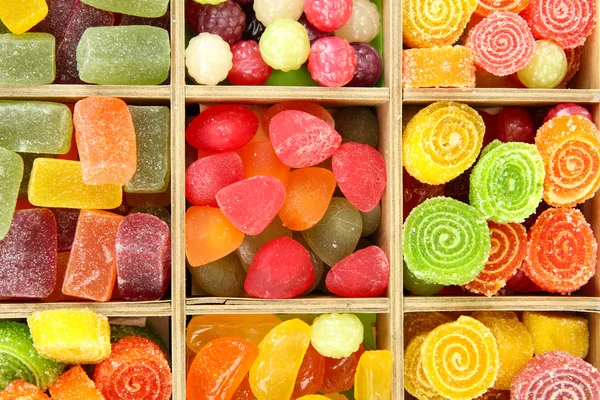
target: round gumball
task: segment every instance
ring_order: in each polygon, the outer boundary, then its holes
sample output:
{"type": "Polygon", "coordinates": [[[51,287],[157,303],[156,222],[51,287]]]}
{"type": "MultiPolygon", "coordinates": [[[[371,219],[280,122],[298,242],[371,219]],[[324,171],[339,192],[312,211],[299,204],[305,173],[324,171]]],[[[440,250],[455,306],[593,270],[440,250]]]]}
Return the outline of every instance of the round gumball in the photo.
{"type": "Polygon", "coordinates": [[[272,73],[272,68],[265,63],[261,57],[258,43],[254,41],[239,41],[230,48],[233,56],[233,65],[228,75],[229,82],[235,85],[264,85],[272,73]]]}
{"type": "Polygon", "coordinates": [[[330,32],[342,28],[350,19],[352,15],[353,1],[351,0],[304,0],[304,11],[308,19],[314,26],[323,31],[330,32]]]}
{"type": "Polygon", "coordinates": [[[358,63],[354,48],[344,39],[334,36],[329,36],[318,40],[311,46],[308,62],[308,68],[313,79],[323,86],[332,87],[341,87],[349,83],[352,79],[356,71],[357,62],[358,63]]]}
{"type": "Polygon", "coordinates": [[[357,64],[353,79],[345,86],[354,87],[371,87],[376,85],[380,78],[382,73],[382,63],[380,54],[374,47],[366,43],[356,42],[358,43],[351,43],[352,48],[354,49],[357,60],[357,64]]]}

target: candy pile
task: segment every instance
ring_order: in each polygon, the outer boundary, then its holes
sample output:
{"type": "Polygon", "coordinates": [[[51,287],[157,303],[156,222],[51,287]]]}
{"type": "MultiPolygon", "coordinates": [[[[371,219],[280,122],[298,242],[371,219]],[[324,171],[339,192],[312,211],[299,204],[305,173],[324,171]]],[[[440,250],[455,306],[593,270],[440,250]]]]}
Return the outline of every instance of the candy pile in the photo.
{"type": "Polygon", "coordinates": [[[333,314],[324,314],[319,316],[231,315],[203,315],[192,318],[187,329],[188,364],[187,387],[187,400],[196,400],[209,398],[246,399],[299,399],[307,400],[330,399],[348,399],[343,393],[353,389],[353,398],[357,400],[391,400],[392,356],[388,350],[376,350],[371,331],[375,315],[333,314]]]}
{"type": "Polygon", "coordinates": [[[168,79],[170,67],[170,44],[168,28],[170,24],[168,9],[169,0],[22,0],[18,1],[3,1],[0,7],[0,84],[41,84],[60,83],[69,84],[82,83],[134,85],[157,85],[168,79]]]}
{"type": "Polygon", "coordinates": [[[545,291],[564,294],[573,293],[586,284],[596,272],[597,243],[590,226],[577,206],[593,196],[600,186],[600,132],[591,120],[591,115],[584,107],[569,103],[535,113],[540,126],[536,134],[534,122],[525,109],[508,107],[495,114],[475,110],[464,104],[449,102],[437,102],[415,113],[404,129],[403,146],[405,218],[403,241],[405,268],[405,287],[414,294],[429,295],[442,291],[444,286],[457,285],[470,292],[490,296],[497,294],[506,286],[515,291],[545,291]]]}
{"type": "MultiPolygon", "coordinates": [[[[262,298],[290,298],[312,292],[321,281],[329,292],[346,297],[369,297],[381,295],[386,289],[389,281],[390,265],[384,252],[365,238],[378,230],[381,214],[380,200],[386,187],[386,164],[376,148],[379,136],[377,119],[370,109],[357,107],[338,110],[332,115],[322,107],[314,103],[291,102],[278,104],[268,109],[228,104],[207,108],[191,121],[186,132],[187,143],[198,150],[199,159],[190,163],[186,173],[186,197],[191,205],[186,212],[186,255],[194,279],[207,294],[226,297],[250,296],[262,298]]],[[[194,159],[197,151],[189,149],[188,154],[194,159]]]]}
{"type": "Polygon", "coordinates": [[[9,321],[0,321],[0,363],[2,367],[0,374],[0,400],[31,399],[36,400],[99,400],[147,399],[166,400],[171,398],[172,377],[165,345],[157,334],[149,327],[110,325],[107,319],[88,310],[57,310],[38,312],[28,318],[27,324],[9,321]],[[86,371],[94,369],[92,380],[86,371]],[[81,364],[95,364],[89,367],[81,364]]]}
{"type": "Polygon", "coordinates": [[[380,22],[381,0],[188,0],[186,4],[186,20],[190,33],[197,36],[190,38],[186,51],[186,64],[188,73],[198,84],[215,85],[225,80],[234,85],[320,85],[330,87],[354,86],[367,87],[377,85],[382,72],[380,22]]]}
{"type": "Polygon", "coordinates": [[[510,87],[551,88],[564,86],[578,71],[585,42],[596,26],[596,0],[520,0],[506,1],[484,0],[409,0],[403,2],[402,20],[404,45],[411,48],[403,50],[403,87],[510,87]]]}
{"type": "Polygon", "coordinates": [[[431,400],[510,399],[514,400],[549,399],[600,400],[600,373],[595,367],[583,360],[587,355],[589,343],[588,321],[584,318],[563,313],[523,312],[521,320],[515,312],[475,312],[470,315],[461,315],[457,318],[448,314],[434,312],[407,314],[404,319],[405,358],[404,363],[404,381],[406,391],[419,400],[431,400]]]}
{"type": "Polygon", "coordinates": [[[0,101],[0,173],[2,201],[0,207],[0,296],[10,298],[30,298],[48,301],[61,301],[75,298],[102,301],[113,299],[134,300],[157,300],[163,297],[170,280],[170,215],[164,207],[170,204],[170,109],[164,106],[129,106],[118,98],[92,97],[75,103],[73,117],[69,106],[55,103],[31,101],[0,101]],[[123,189],[126,193],[126,204],[122,204],[123,189]]]}

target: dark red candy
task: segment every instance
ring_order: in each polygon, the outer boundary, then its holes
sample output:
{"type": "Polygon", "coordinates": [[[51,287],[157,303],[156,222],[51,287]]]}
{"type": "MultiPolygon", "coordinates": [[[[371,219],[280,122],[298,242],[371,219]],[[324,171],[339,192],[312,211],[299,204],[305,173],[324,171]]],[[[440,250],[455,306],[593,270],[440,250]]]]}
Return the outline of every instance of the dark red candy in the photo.
{"type": "Polygon", "coordinates": [[[470,184],[470,176],[472,171],[472,167],[458,177],[443,185],[443,195],[460,201],[469,204],[470,184]]]}
{"type": "Polygon", "coordinates": [[[320,392],[328,394],[349,390],[354,384],[354,379],[359,360],[365,350],[363,345],[361,344],[358,350],[350,355],[349,357],[338,359],[325,357],[325,375],[323,383],[321,387],[320,392]]]}
{"type": "MultiPolygon", "coordinates": [[[[412,177],[403,167],[403,217],[405,220],[412,210],[414,208],[423,202],[427,199],[444,195],[444,185],[431,185],[423,183],[412,177]]],[[[467,192],[467,200],[468,198],[468,190],[467,192]]],[[[468,179],[467,184],[468,186],[468,179]]]]}
{"type": "Polygon", "coordinates": [[[207,156],[194,162],[186,171],[186,197],[189,202],[197,206],[204,206],[217,207],[216,194],[223,188],[243,179],[244,177],[244,170],[242,161],[239,155],[235,152],[225,152],[207,156]]]}
{"type": "Polygon", "coordinates": [[[517,142],[534,143],[535,133],[536,133],[534,124],[529,114],[526,109],[519,107],[504,107],[495,117],[495,132],[498,139],[504,142],[517,142]]]}
{"type": "Polygon", "coordinates": [[[344,297],[373,297],[381,295],[386,289],[389,283],[390,265],[386,255],[378,246],[371,246],[357,251],[334,265],[327,275],[326,280],[326,285],[329,291],[337,295],[344,297]]]}
{"type": "Polygon", "coordinates": [[[329,36],[333,36],[333,32],[326,32],[322,31],[317,28],[307,19],[306,15],[303,14],[298,22],[304,26],[308,34],[309,40],[311,45],[317,40],[323,37],[329,36]]]}
{"type": "Polygon", "coordinates": [[[123,14],[121,17],[120,25],[124,26],[137,25],[147,25],[152,26],[159,27],[166,30],[170,30],[170,24],[171,20],[170,15],[170,11],[169,10],[161,17],[155,18],[151,18],[128,15],[123,14]]]}
{"type": "Polygon", "coordinates": [[[265,27],[256,17],[252,4],[243,4],[242,7],[246,16],[246,28],[244,33],[241,40],[250,40],[259,41],[265,29],[265,27]]]}
{"type": "Polygon", "coordinates": [[[379,152],[369,145],[352,142],[343,144],[333,155],[332,160],[332,170],[335,176],[338,186],[348,201],[360,211],[365,212],[369,211],[376,207],[380,200],[386,187],[387,177],[385,161],[379,152]]]}
{"type": "Polygon", "coordinates": [[[593,121],[590,113],[587,108],[574,103],[562,103],[551,109],[545,117],[543,122],[545,123],[551,119],[556,117],[570,115],[579,115],[583,116],[591,121],[593,121]]]}
{"type": "Polygon", "coordinates": [[[497,138],[496,131],[495,115],[489,113],[481,110],[477,110],[478,114],[482,117],[485,125],[485,133],[482,146],[482,149],[486,147],[490,143],[497,138]]]}
{"type": "Polygon", "coordinates": [[[272,68],[265,63],[261,56],[258,43],[254,41],[240,41],[230,47],[233,55],[233,66],[228,75],[228,79],[232,85],[263,85],[269,78],[272,72],[272,68]]]}
{"type": "Polygon", "coordinates": [[[314,166],[329,158],[340,147],[342,139],[338,132],[333,129],[329,124],[314,116],[305,112],[293,110],[286,110],[275,115],[272,119],[269,126],[269,132],[272,144],[277,155],[283,163],[293,168],[302,168],[314,166]]]}
{"type": "Polygon", "coordinates": [[[505,288],[506,290],[510,290],[516,293],[523,293],[542,292],[543,290],[533,282],[530,279],[525,273],[523,268],[521,266],[513,277],[507,281],[505,288]]]}
{"type": "Polygon", "coordinates": [[[72,12],[79,0],[46,0],[48,8],[48,14],[44,19],[30,30],[30,32],[44,32],[52,34],[56,38],[56,42],[59,43],[62,38],[72,12]]]}
{"type": "Polygon", "coordinates": [[[301,295],[311,286],[314,280],[314,269],[309,252],[299,242],[287,237],[282,237],[270,241],[259,250],[249,268],[244,285],[246,292],[252,296],[260,298],[277,299],[291,298],[301,295]]]}
{"type": "Polygon", "coordinates": [[[353,79],[345,86],[352,87],[372,87],[376,85],[380,78],[382,73],[382,63],[380,54],[374,47],[369,44],[360,42],[355,42],[350,44],[355,51],[355,55],[357,59],[357,64],[353,79]]]}
{"type": "Polygon", "coordinates": [[[57,249],[59,252],[71,250],[75,235],[78,218],[80,213],[80,209],[70,209],[56,208],[52,210],[56,219],[58,240],[57,241],[57,249]]]}
{"type": "Polygon", "coordinates": [[[318,353],[312,345],[309,345],[297,375],[292,399],[296,399],[300,397],[316,393],[319,390],[323,383],[325,371],[325,357],[318,353]]]}
{"type": "Polygon", "coordinates": [[[246,16],[239,4],[231,0],[226,1],[215,5],[207,4],[201,4],[195,1],[188,1],[186,4],[186,21],[189,27],[197,33],[207,32],[218,35],[231,45],[240,40],[246,28],[246,16]]]}
{"type": "Polygon", "coordinates": [[[256,115],[248,108],[241,105],[226,104],[208,108],[195,118],[191,122],[186,131],[186,140],[193,146],[201,150],[209,152],[219,152],[235,150],[243,146],[250,141],[257,131],[259,126],[259,121],[256,115]]]}
{"type": "Polygon", "coordinates": [[[241,231],[249,235],[258,235],[271,223],[281,208],[285,200],[286,193],[285,187],[280,180],[270,176],[255,176],[230,185],[222,189],[216,194],[216,198],[218,205],[225,216],[241,231]]]}
{"type": "Polygon", "coordinates": [[[334,36],[328,36],[317,40],[311,47],[308,62],[308,68],[312,78],[320,84],[327,87],[341,87],[346,85],[353,79],[356,69],[358,61],[354,49],[347,40],[334,36]]]}

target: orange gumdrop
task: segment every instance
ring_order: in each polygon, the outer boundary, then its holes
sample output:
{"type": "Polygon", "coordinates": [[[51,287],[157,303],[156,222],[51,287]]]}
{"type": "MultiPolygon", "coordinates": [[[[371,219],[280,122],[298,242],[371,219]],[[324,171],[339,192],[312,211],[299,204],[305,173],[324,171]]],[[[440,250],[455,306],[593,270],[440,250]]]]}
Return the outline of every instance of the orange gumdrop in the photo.
{"type": "Polygon", "coordinates": [[[76,365],[63,374],[48,388],[53,400],[104,400],[103,395],[97,390],[95,385],[80,365],[76,365]]]}
{"type": "Polygon", "coordinates": [[[38,388],[38,387],[23,380],[16,380],[9,384],[0,394],[0,400],[49,400],[51,399],[38,388]]]}
{"type": "Polygon", "coordinates": [[[62,291],[62,289],[70,256],[70,252],[63,252],[57,254],[57,278],[55,288],[48,296],[40,301],[47,302],[58,302],[72,300],[77,300],[70,296],[65,295],[62,291]]]}
{"type": "Polygon", "coordinates": [[[284,204],[278,213],[284,225],[292,230],[299,231],[309,229],[318,223],[326,212],[336,187],[336,181],[333,173],[327,169],[311,167],[292,171],[289,178],[287,189],[287,195],[284,204]]]}
{"type": "Polygon", "coordinates": [[[331,114],[323,107],[315,103],[296,101],[292,101],[290,102],[285,102],[276,104],[268,109],[264,114],[263,119],[263,124],[267,131],[272,118],[277,114],[283,111],[290,110],[302,111],[310,114],[324,121],[335,129],[335,122],[331,114]]]}
{"type": "Polygon", "coordinates": [[[244,234],[231,223],[218,208],[193,206],[189,208],[186,213],[185,230],[185,242],[187,259],[191,266],[198,267],[217,260],[233,252],[242,242],[244,238],[244,234]]]}
{"type": "Polygon", "coordinates": [[[251,142],[236,151],[242,159],[244,170],[244,178],[248,178],[259,175],[265,175],[274,177],[278,179],[285,185],[287,185],[290,173],[290,168],[281,162],[274,149],[270,141],[251,142]]]}

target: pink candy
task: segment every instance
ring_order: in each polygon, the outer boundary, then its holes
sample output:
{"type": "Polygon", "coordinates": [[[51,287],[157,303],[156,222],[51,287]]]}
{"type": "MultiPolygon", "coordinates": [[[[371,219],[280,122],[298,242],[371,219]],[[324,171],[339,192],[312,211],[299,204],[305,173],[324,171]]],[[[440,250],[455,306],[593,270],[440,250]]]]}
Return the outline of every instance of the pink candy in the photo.
{"type": "Polygon", "coordinates": [[[304,0],[304,11],[307,18],[317,29],[326,32],[330,32],[339,29],[345,25],[351,17],[352,13],[353,4],[352,0],[304,0]]]}
{"type": "Polygon", "coordinates": [[[593,122],[590,112],[584,107],[574,103],[562,103],[551,109],[550,109],[543,122],[544,124],[551,119],[562,116],[571,115],[581,115],[593,122]]]}
{"type": "Polygon", "coordinates": [[[328,290],[337,295],[344,297],[373,297],[381,295],[386,289],[388,285],[390,272],[390,265],[386,255],[378,246],[371,246],[364,249],[359,250],[343,259],[333,266],[326,278],[326,286],[328,290]]]}
{"type": "Polygon", "coordinates": [[[341,87],[346,85],[353,79],[358,62],[354,49],[347,40],[334,36],[329,36],[317,40],[311,47],[308,62],[308,68],[313,79],[324,86],[331,87],[341,87]]]}
{"type": "Polygon", "coordinates": [[[197,206],[206,206],[217,207],[216,194],[223,188],[244,178],[244,170],[242,161],[239,155],[234,152],[226,152],[208,156],[196,161],[187,168],[186,175],[186,197],[188,201],[197,206]]]}

